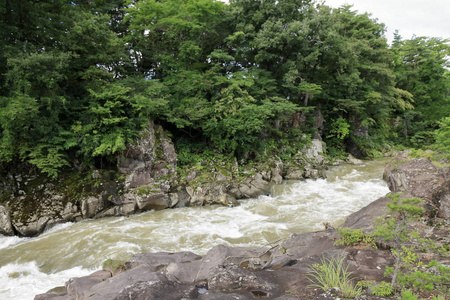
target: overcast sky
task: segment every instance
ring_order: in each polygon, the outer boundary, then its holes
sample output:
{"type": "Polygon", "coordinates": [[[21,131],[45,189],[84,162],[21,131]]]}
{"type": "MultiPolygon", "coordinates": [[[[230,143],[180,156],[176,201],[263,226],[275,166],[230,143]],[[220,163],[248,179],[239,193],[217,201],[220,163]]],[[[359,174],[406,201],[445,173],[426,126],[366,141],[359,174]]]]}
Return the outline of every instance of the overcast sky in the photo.
{"type": "Polygon", "coordinates": [[[344,4],[353,5],[353,9],[361,13],[370,12],[373,18],[377,18],[379,22],[384,23],[387,28],[386,37],[390,43],[393,38],[393,33],[397,28],[403,39],[410,39],[414,34],[417,36],[438,37],[447,39],[450,38],[450,0],[325,0],[325,4],[332,7],[338,7],[344,4]]]}

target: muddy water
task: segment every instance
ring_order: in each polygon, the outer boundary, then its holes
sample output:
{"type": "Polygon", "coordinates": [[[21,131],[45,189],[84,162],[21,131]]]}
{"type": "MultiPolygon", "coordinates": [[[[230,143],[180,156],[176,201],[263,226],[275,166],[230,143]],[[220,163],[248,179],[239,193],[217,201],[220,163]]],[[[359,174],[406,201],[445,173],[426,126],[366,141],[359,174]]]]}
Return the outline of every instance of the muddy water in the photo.
{"type": "Polygon", "coordinates": [[[286,182],[272,187],[271,195],[242,201],[240,206],[231,208],[215,206],[211,207],[197,207],[149,212],[129,217],[119,217],[96,220],[88,220],[75,224],[69,223],[57,226],[36,238],[0,237],[0,299],[33,299],[34,295],[44,292],[53,287],[64,284],[70,277],[83,276],[99,268],[104,261],[109,258],[125,260],[139,252],[172,251],[192,251],[202,255],[210,248],[218,244],[241,246],[261,246],[273,243],[292,234],[323,229],[323,222],[328,222],[335,226],[341,224],[347,216],[387,193],[388,188],[381,178],[385,160],[367,161],[362,166],[345,165],[331,168],[327,173],[328,179],[310,180],[298,182],[286,182]]]}

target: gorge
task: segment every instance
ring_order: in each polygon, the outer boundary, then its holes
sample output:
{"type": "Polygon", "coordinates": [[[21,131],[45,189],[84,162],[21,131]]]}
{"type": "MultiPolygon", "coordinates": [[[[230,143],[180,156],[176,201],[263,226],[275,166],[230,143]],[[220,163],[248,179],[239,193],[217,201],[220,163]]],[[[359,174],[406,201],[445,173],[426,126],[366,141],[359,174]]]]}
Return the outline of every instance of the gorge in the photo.
{"type": "Polygon", "coordinates": [[[385,182],[381,179],[385,160],[365,162],[362,166],[348,164],[331,168],[327,173],[327,179],[285,182],[272,186],[271,195],[240,201],[240,205],[235,207],[212,206],[200,207],[189,207],[148,212],[128,217],[115,217],[58,225],[36,238],[1,237],[0,273],[3,280],[0,289],[0,298],[11,298],[32,299],[35,294],[42,293],[55,286],[62,285],[70,278],[86,275],[101,267],[102,263],[108,259],[127,260],[135,253],[166,251],[170,252],[189,251],[204,255],[210,248],[219,244],[250,247],[266,246],[286,238],[292,233],[299,233],[324,229],[322,222],[330,222],[334,227],[343,222],[347,216],[388,192],[385,182]]]}

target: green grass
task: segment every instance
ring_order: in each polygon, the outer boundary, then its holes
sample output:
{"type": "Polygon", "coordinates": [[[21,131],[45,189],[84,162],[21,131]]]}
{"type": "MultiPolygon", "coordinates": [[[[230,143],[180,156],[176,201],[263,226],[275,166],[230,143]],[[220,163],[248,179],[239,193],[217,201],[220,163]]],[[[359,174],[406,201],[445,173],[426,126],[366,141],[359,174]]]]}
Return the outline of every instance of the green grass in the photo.
{"type": "Polygon", "coordinates": [[[312,272],[308,275],[311,282],[314,282],[309,286],[313,287],[317,287],[325,291],[326,291],[332,288],[339,288],[342,297],[349,298],[353,298],[362,294],[362,288],[354,286],[350,277],[352,273],[348,271],[348,266],[343,266],[344,257],[330,259],[322,258],[320,264],[314,264],[310,267],[312,272]]]}

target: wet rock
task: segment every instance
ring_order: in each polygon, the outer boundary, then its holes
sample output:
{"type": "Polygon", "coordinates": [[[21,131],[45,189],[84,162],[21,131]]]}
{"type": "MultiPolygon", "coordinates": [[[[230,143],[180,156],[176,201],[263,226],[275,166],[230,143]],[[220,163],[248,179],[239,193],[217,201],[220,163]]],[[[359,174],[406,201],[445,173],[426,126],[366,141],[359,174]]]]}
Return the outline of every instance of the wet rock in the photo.
{"type": "Polygon", "coordinates": [[[14,230],[20,234],[18,235],[30,237],[31,236],[35,236],[44,231],[50,219],[51,218],[47,216],[39,217],[39,219],[36,215],[32,215],[27,221],[28,222],[13,222],[14,230]]]}
{"type": "Polygon", "coordinates": [[[447,183],[442,173],[426,158],[421,158],[419,159],[414,159],[398,165],[394,162],[386,166],[384,177],[389,187],[392,192],[408,192],[415,197],[418,197],[432,200],[435,195],[442,193],[442,189],[448,188],[448,180],[447,183]]]}
{"type": "Polygon", "coordinates": [[[303,147],[302,151],[300,151],[294,156],[292,161],[284,165],[284,178],[288,180],[299,180],[307,178],[311,178],[315,179],[320,178],[327,178],[325,173],[326,167],[323,149],[323,142],[319,139],[312,139],[308,144],[303,147]]]}
{"type": "Polygon", "coordinates": [[[81,200],[81,212],[83,217],[86,218],[90,218],[94,217],[97,213],[106,208],[106,204],[101,197],[90,196],[90,197],[81,200]]]}
{"type": "Polygon", "coordinates": [[[271,159],[270,159],[268,163],[270,167],[270,181],[276,184],[280,184],[281,183],[283,179],[282,175],[283,173],[284,165],[280,158],[279,157],[275,157],[271,159]]]}
{"type": "Polygon", "coordinates": [[[261,173],[257,173],[247,178],[246,178],[244,183],[240,184],[239,189],[242,194],[247,198],[255,198],[263,194],[267,194],[269,190],[269,182],[263,179],[263,177],[261,173]]]}
{"type": "Polygon", "coordinates": [[[354,165],[359,165],[363,164],[363,161],[359,159],[356,158],[350,154],[349,154],[347,158],[346,157],[346,162],[354,165]]]}
{"type": "Polygon", "coordinates": [[[304,170],[302,170],[297,167],[290,167],[286,169],[284,178],[288,180],[299,180],[304,179],[303,174],[304,174],[304,170]]]}

